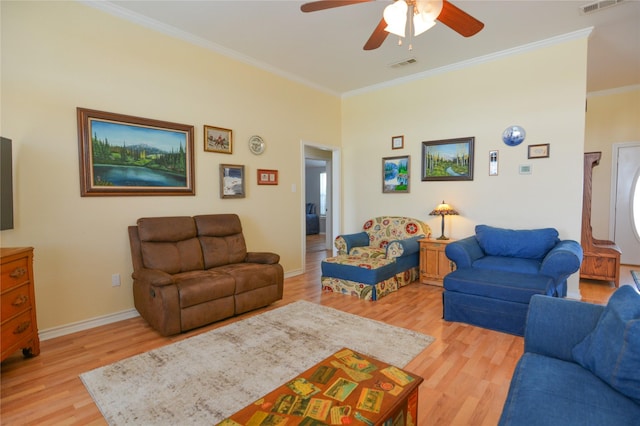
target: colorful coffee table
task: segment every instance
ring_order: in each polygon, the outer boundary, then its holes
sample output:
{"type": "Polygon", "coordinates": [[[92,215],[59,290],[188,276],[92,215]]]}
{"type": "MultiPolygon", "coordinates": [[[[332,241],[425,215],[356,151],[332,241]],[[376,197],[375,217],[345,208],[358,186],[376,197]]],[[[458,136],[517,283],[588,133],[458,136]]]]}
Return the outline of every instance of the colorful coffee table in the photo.
{"type": "Polygon", "coordinates": [[[419,386],[424,379],[401,369],[349,349],[344,348],[289,381],[268,394],[219,423],[221,426],[314,425],[417,425],[417,419],[419,386]]]}

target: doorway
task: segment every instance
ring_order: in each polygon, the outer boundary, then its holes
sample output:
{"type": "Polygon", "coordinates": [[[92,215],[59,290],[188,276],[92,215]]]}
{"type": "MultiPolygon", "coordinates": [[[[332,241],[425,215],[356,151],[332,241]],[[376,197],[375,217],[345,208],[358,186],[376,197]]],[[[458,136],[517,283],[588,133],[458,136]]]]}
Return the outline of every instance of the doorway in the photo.
{"type": "Polygon", "coordinates": [[[612,161],[612,211],[610,215],[613,219],[611,223],[613,229],[610,233],[621,250],[621,263],[628,265],[640,265],[640,142],[633,142],[613,144],[612,161]]]}
{"type": "Polygon", "coordinates": [[[334,236],[338,235],[338,231],[340,227],[339,214],[340,207],[339,203],[340,195],[340,151],[336,148],[303,141],[302,146],[302,186],[303,192],[301,196],[302,204],[303,224],[302,259],[307,254],[306,215],[308,202],[316,203],[316,211],[320,217],[319,236],[315,237],[314,244],[323,246],[324,250],[332,250],[334,236]],[[308,188],[309,185],[316,185],[320,181],[319,176],[322,172],[326,191],[323,195],[322,203],[320,197],[320,188],[308,188]],[[307,162],[315,170],[307,178],[307,162]]]}

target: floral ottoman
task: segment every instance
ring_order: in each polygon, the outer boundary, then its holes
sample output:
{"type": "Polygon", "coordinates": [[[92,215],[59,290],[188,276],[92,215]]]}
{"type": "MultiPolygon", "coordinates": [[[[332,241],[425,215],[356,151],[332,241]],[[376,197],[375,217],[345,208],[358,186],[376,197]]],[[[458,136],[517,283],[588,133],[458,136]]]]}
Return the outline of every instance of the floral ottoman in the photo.
{"type": "MultiPolygon", "coordinates": [[[[398,279],[396,275],[397,269],[395,259],[375,258],[363,258],[358,256],[341,255],[325,259],[321,264],[322,275],[321,280],[322,289],[326,291],[338,292],[357,296],[361,299],[375,301],[388,294],[394,292],[398,289],[398,279]]],[[[402,274],[404,282],[404,274],[402,274]]]]}

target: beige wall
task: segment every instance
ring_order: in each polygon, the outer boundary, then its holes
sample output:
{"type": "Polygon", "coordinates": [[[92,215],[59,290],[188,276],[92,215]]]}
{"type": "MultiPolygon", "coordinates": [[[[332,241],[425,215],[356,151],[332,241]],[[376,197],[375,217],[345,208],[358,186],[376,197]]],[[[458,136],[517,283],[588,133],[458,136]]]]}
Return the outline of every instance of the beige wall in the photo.
{"type": "MultiPolygon", "coordinates": [[[[413,82],[348,97],[342,100],[76,3],[2,2],[1,134],[14,140],[16,228],[2,233],[2,246],[34,246],[38,320],[42,330],[132,309],[131,266],[126,230],[138,217],[233,212],[240,214],[250,249],[280,252],[285,271],[292,275],[302,269],[301,141],[343,148],[342,205],[343,231],[356,231],[367,217],[380,214],[402,214],[426,220],[437,233],[441,221],[427,214],[442,198],[454,205],[462,215],[447,221],[447,234],[457,239],[472,234],[474,225],[480,223],[517,228],[551,226],[558,228],[563,238],[579,239],[580,229],[586,54],[587,38],[574,40],[413,82]],[[79,196],[76,106],[195,125],[195,141],[196,197],[105,197],[83,198],[79,196]],[[420,182],[421,141],[476,136],[474,181],[460,182],[420,182]],[[381,194],[381,157],[407,154],[412,156],[411,194],[381,194]],[[244,164],[247,172],[247,198],[223,201],[219,197],[218,164],[244,164]],[[234,129],[234,155],[215,154],[202,151],[202,126],[206,124],[234,129]],[[528,132],[527,140],[519,147],[508,147],[501,142],[501,133],[510,124],[521,124],[528,132]],[[258,187],[255,183],[256,168],[279,169],[280,186],[258,187]],[[527,144],[551,143],[550,159],[527,160],[527,144]],[[260,134],[267,142],[266,152],[257,158],[248,152],[246,141],[251,134],[260,134]],[[488,177],[488,151],[496,149],[500,151],[500,172],[498,177],[488,177]],[[405,135],[405,149],[391,151],[391,135],[405,135]],[[533,175],[518,175],[519,164],[532,164],[533,175]],[[122,287],[111,288],[112,273],[122,274],[122,287]]],[[[572,277],[569,292],[577,293],[577,277],[572,277]]]]}
{"type": "MultiPolygon", "coordinates": [[[[428,222],[434,234],[439,235],[441,218],[427,215],[443,199],[460,211],[460,216],[447,218],[446,234],[454,238],[462,238],[473,234],[476,223],[515,228],[556,227],[561,237],[580,241],[582,190],[582,156],[584,144],[584,117],[587,41],[586,37],[427,78],[395,87],[349,97],[343,103],[343,156],[344,164],[343,223],[346,231],[356,231],[368,217],[386,214],[409,215],[428,222]],[[421,182],[421,142],[467,136],[475,136],[475,168],[473,181],[443,182],[421,182]],[[383,194],[381,190],[381,157],[411,155],[411,194],[383,194]],[[503,129],[512,124],[522,125],[527,131],[527,139],[518,147],[509,147],[500,140],[503,129]],[[550,158],[527,160],[527,145],[550,143],[550,158]],[[499,150],[499,176],[488,177],[489,150],[499,150]],[[405,135],[405,149],[391,150],[391,136],[405,135]],[[531,164],[532,175],[520,175],[518,169],[520,164],[531,164]],[[371,165],[365,168],[352,166],[357,163],[371,165]]],[[[577,273],[569,282],[569,295],[579,294],[577,273]]]]}
{"type": "Polygon", "coordinates": [[[133,309],[130,273],[132,269],[126,227],[135,223],[137,217],[235,212],[241,217],[249,250],[279,252],[285,272],[292,274],[302,270],[300,242],[302,237],[301,139],[329,146],[340,144],[340,99],[117,18],[75,2],[2,2],[2,51],[1,134],[14,140],[15,229],[1,232],[2,246],[34,246],[38,322],[41,330],[133,309]],[[195,145],[196,197],[80,197],[76,107],[81,107],[195,125],[195,145]],[[219,167],[220,163],[245,164],[247,195],[245,199],[219,199],[219,167]],[[204,152],[202,131],[205,124],[233,129],[233,155],[204,152]],[[279,186],[256,186],[256,168],[279,169],[279,186]],[[260,134],[268,144],[264,154],[256,157],[248,151],[247,140],[252,134],[260,134]],[[122,287],[111,288],[111,274],[122,274],[122,287]]]}
{"type": "Polygon", "coordinates": [[[610,220],[612,156],[612,145],[616,143],[633,142],[640,142],[640,86],[635,86],[620,90],[597,92],[589,95],[587,101],[585,141],[585,152],[594,152],[598,151],[602,153],[599,165],[593,168],[592,219],[591,223],[594,237],[601,239],[613,239],[609,232],[610,220]]]}

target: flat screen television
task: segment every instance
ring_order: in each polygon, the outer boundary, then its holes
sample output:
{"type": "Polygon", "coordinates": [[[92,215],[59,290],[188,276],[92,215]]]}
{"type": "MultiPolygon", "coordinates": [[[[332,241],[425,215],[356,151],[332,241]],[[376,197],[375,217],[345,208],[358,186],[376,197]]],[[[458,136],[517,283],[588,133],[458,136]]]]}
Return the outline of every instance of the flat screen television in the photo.
{"type": "Polygon", "coordinates": [[[14,224],[13,215],[13,190],[12,167],[12,144],[11,140],[0,136],[0,230],[13,229],[14,224]]]}

